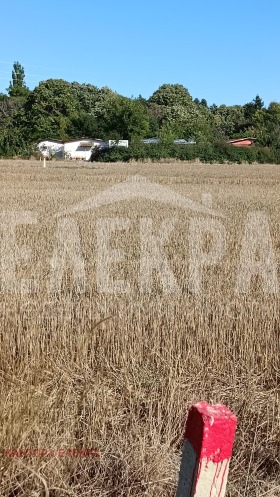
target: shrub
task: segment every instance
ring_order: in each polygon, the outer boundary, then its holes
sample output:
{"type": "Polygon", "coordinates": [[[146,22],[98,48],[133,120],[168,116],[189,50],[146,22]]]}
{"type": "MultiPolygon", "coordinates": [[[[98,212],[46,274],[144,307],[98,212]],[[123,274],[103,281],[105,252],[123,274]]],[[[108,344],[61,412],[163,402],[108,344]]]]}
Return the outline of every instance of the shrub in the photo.
{"type": "Polygon", "coordinates": [[[223,163],[227,162],[240,163],[251,163],[255,162],[264,163],[280,163],[280,151],[261,147],[253,147],[249,148],[236,147],[221,142],[213,143],[190,145],[179,145],[159,143],[155,144],[132,143],[129,148],[117,147],[113,147],[110,149],[94,151],[91,160],[105,162],[127,162],[131,160],[142,161],[149,159],[153,161],[159,161],[162,159],[174,158],[180,160],[191,161],[198,159],[205,163],[223,163]]]}

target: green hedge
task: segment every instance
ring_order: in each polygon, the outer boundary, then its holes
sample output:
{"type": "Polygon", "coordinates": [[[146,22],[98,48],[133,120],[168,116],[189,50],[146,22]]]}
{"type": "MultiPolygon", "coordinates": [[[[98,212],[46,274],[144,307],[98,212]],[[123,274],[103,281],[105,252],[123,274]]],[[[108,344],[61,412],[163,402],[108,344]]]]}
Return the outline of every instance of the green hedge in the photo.
{"type": "Polygon", "coordinates": [[[255,147],[236,147],[223,143],[187,145],[162,144],[140,144],[131,144],[129,148],[119,147],[113,147],[108,150],[100,150],[93,153],[91,160],[102,162],[127,162],[131,160],[142,161],[148,160],[157,161],[161,159],[174,158],[174,159],[191,161],[197,159],[206,163],[223,163],[227,162],[240,163],[251,163],[255,162],[262,163],[273,163],[280,164],[280,150],[255,147]]]}

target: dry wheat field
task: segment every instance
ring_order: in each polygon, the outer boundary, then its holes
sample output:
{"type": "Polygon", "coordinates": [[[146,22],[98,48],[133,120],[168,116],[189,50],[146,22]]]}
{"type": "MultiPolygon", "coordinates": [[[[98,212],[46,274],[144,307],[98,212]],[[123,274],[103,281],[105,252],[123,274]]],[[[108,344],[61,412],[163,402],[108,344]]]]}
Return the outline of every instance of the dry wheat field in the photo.
{"type": "MultiPolygon", "coordinates": [[[[40,161],[2,161],[0,165],[1,199],[0,386],[0,448],[0,496],[11,497],[91,497],[171,497],[175,495],[181,455],[185,414],[192,403],[203,400],[213,403],[224,402],[239,418],[229,477],[227,497],[275,497],[280,496],[279,311],[279,293],[265,292],[262,278],[254,276],[248,291],[241,293],[236,291],[242,244],[248,213],[263,211],[266,215],[280,280],[280,230],[279,203],[280,167],[271,165],[208,165],[172,162],[116,164],[57,162],[48,162],[45,169],[40,161]],[[190,289],[190,227],[209,219],[209,215],[171,204],[169,196],[162,203],[149,198],[128,198],[58,216],[66,210],[136,175],[202,205],[201,200],[212,198],[212,209],[222,214],[226,245],[223,255],[217,263],[202,268],[200,293],[190,289]],[[167,270],[162,263],[149,273],[141,234],[144,228],[154,234],[169,266],[169,279],[162,278],[167,270]],[[78,287],[77,276],[86,275],[84,287],[78,287]],[[114,292],[109,290],[110,281],[120,281],[114,292]],[[117,228],[108,234],[105,229],[109,222],[117,228]]],[[[205,235],[204,251],[211,250],[211,239],[205,235]]],[[[155,250],[153,264],[157,263],[155,250]]]]}

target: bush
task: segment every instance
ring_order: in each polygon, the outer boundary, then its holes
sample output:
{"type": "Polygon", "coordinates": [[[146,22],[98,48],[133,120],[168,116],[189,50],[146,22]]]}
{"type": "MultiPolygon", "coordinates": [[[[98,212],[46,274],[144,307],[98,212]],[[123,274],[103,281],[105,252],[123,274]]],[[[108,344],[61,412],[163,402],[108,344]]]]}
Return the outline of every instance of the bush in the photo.
{"type": "Polygon", "coordinates": [[[110,149],[94,151],[91,160],[102,162],[127,162],[131,160],[142,161],[147,160],[158,161],[162,159],[174,158],[180,160],[191,161],[198,159],[205,163],[223,163],[227,162],[240,163],[251,163],[255,162],[264,163],[275,163],[280,164],[280,151],[261,147],[253,147],[249,148],[236,147],[220,142],[209,144],[183,145],[165,144],[163,143],[153,144],[133,143],[129,148],[117,147],[113,147],[110,149]]]}

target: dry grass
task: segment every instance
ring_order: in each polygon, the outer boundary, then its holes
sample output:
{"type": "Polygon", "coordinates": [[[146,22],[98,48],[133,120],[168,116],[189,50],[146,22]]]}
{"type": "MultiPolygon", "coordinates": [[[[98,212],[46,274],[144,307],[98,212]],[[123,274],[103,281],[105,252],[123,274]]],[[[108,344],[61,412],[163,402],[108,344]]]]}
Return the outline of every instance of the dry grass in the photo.
{"type": "Polygon", "coordinates": [[[238,415],[238,429],[230,472],[228,497],[276,497],[280,495],[279,469],[280,410],[279,401],[279,297],[263,295],[256,281],[249,295],[235,296],[234,289],[244,223],[248,211],[263,209],[268,213],[272,238],[279,263],[280,257],[279,230],[279,166],[262,166],[178,164],[94,164],[48,163],[45,170],[39,162],[0,161],[1,211],[36,211],[39,223],[17,229],[18,242],[32,246],[32,262],[17,264],[18,278],[35,275],[39,288],[33,295],[10,295],[4,292],[0,295],[1,329],[1,385],[0,408],[2,448],[49,448],[98,447],[100,458],[7,458],[2,453],[0,495],[7,497],[34,496],[171,497],[175,493],[179,467],[185,410],[195,401],[223,402],[238,415]],[[134,174],[140,174],[199,202],[203,193],[213,194],[213,208],[227,215],[223,221],[227,231],[227,253],[220,265],[206,272],[202,297],[193,296],[187,291],[188,229],[189,212],[139,199],[73,215],[79,227],[88,283],[87,291],[80,295],[73,291],[69,270],[63,280],[62,293],[54,296],[46,291],[56,233],[56,213],[134,174]],[[176,227],[165,248],[181,291],[175,295],[165,295],[156,274],[151,295],[140,295],[138,278],[139,262],[139,220],[142,216],[152,218],[156,229],[166,217],[176,218],[176,227]],[[124,262],[114,269],[117,278],[124,273],[130,284],[130,294],[121,296],[102,295],[96,288],[96,259],[97,243],[95,228],[98,217],[129,217],[132,226],[128,233],[122,231],[114,242],[127,253],[124,262]]]}

